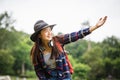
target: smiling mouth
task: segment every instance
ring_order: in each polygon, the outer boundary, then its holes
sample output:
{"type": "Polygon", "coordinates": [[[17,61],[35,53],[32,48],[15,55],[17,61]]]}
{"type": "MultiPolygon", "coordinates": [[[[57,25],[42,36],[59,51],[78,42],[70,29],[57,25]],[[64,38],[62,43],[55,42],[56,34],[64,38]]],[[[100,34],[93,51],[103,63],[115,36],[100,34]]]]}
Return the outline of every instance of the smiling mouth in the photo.
{"type": "Polygon", "coordinates": [[[48,38],[52,38],[52,36],[47,36],[48,38]]]}

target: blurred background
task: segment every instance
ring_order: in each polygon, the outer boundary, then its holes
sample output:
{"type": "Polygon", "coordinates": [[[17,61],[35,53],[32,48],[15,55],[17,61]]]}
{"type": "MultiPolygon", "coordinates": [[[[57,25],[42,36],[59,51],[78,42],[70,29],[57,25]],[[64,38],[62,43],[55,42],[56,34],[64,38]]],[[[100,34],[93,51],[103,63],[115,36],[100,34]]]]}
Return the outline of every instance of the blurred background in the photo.
{"type": "Polygon", "coordinates": [[[69,57],[74,68],[74,74],[72,75],[72,79],[75,80],[119,80],[120,78],[119,73],[120,75],[120,28],[119,30],[120,24],[119,25],[120,17],[120,0],[0,0],[0,80],[4,77],[8,77],[12,80],[37,80],[30,58],[30,51],[34,43],[29,39],[30,35],[34,32],[33,28],[36,21],[41,19],[50,24],[58,24],[54,27],[53,32],[54,35],[69,33],[76,31],[78,31],[89,26],[94,26],[99,19],[100,18],[105,16],[109,16],[106,22],[103,26],[84,38],[75,42],[74,42],[64,46],[69,53],[69,57]]]}

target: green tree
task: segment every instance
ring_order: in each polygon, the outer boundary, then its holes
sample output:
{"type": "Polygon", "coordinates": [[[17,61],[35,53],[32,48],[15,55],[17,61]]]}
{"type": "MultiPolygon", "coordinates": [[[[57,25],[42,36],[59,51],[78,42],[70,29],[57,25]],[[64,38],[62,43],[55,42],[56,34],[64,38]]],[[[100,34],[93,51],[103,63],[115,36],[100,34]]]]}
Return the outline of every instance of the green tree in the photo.
{"type": "Polygon", "coordinates": [[[66,51],[67,49],[74,58],[78,58],[80,56],[87,50],[87,45],[88,47],[87,42],[86,40],[79,40],[79,41],[71,43],[67,45],[66,45],[65,49],[66,47],[66,51]]]}
{"type": "Polygon", "coordinates": [[[8,74],[6,73],[12,74],[12,68],[11,67],[13,66],[14,60],[15,59],[11,54],[12,50],[11,52],[11,47],[15,46],[18,40],[16,36],[14,34],[15,29],[14,28],[12,25],[12,21],[13,21],[9,15],[8,16],[7,12],[6,12],[0,15],[0,53],[1,57],[0,60],[1,58],[0,63],[2,64],[1,67],[3,68],[0,68],[1,70],[1,74],[8,74]],[[7,67],[9,68],[6,68],[7,67]]]}
{"type": "Polygon", "coordinates": [[[90,70],[90,67],[88,65],[78,62],[77,59],[74,58],[70,55],[68,55],[69,58],[74,70],[74,72],[72,76],[72,79],[75,80],[81,80],[79,79],[83,80],[81,79],[86,79],[90,70]]]}
{"type": "Polygon", "coordinates": [[[4,50],[0,50],[0,75],[9,74],[13,73],[12,67],[14,62],[14,58],[10,53],[9,55],[9,51],[4,50]]]}
{"type": "Polygon", "coordinates": [[[120,69],[119,71],[120,67],[120,39],[115,37],[116,36],[111,36],[113,37],[109,37],[104,40],[101,45],[103,48],[104,57],[104,61],[105,67],[104,65],[105,75],[106,77],[110,75],[115,78],[120,79],[119,73],[120,75],[120,69]]]}
{"type": "Polygon", "coordinates": [[[29,55],[32,42],[29,40],[29,35],[23,32],[17,32],[16,34],[19,38],[19,42],[16,47],[14,47],[12,51],[13,51],[12,54],[15,58],[15,62],[13,68],[16,74],[20,75],[23,74],[21,75],[25,74],[25,69],[32,69],[32,67],[30,66],[32,66],[30,62],[30,55],[29,57],[30,53],[29,55]]]}
{"type": "Polygon", "coordinates": [[[82,58],[82,62],[89,65],[91,68],[91,70],[88,77],[89,77],[89,79],[95,80],[99,80],[97,79],[101,80],[102,76],[103,76],[102,73],[104,73],[103,69],[104,63],[103,65],[102,54],[103,56],[102,49],[99,47],[97,46],[93,48],[85,53],[84,54],[81,58],[82,58]]]}
{"type": "Polygon", "coordinates": [[[87,79],[88,74],[91,68],[87,65],[82,63],[77,63],[76,61],[76,64],[74,66],[74,74],[72,76],[73,80],[83,80],[87,79]]]}
{"type": "MultiPolygon", "coordinates": [[[[5,54],[10,54],[8,55],[14,58],[13,64],[12,65],[13,69],[9,68],[10,70],[5,69],[7,68],[3,69],[3,74],[7,73],[7,71],[9,71],[14,70],[15,74],[19,74],[19,75],[25,71],[24,69],[28,69],[29,70],[33,69],[31,64],[30,63],[30,58],[29,53],[32,43],[29,38],[29,34],[25,33],[24,32],[15,30],[12,22],[15,22],[13,21],[15,20],[11,19],[11,15],[10,17],[6,11],[5,13],[1,14],[0,17],[0,41],[1,45],[0,46],[0,50],[4,50],[1,52],[0,53],[0,54],[4,53],[5,54]],[[8,52],[3,52],[3,51],[7,51],[8,52]]],[[[4,60],[0,60],[0,63],[5,64],[6,62],[4,60]]],[[[6,58],[6,56],[1,56],[4,58],[2,59],[6,58]]],[[[7,67],[4,65],[1,67],[4,68],[4,66],[7,67]]],[[[11,66],[10,64],[12,63],[8,64],[11,66]]]]}
{"type": "Polygon", "coordinates": [[[0,49],[8,49],[13,46],[16,45],[18,38],[14,35],[15,31],[14,27],[12,26],[12,22],[14,22],[14,20],[12,20],[10,16],[9,17],[6,11],[5,13],[1,14],[0,17],[0,49]]]}

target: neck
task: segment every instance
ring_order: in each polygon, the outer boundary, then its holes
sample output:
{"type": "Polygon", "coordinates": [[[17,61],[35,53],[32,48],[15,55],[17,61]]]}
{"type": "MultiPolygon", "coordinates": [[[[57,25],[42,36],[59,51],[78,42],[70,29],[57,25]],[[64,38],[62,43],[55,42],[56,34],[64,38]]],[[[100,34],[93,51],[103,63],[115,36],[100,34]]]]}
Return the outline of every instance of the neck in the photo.
{"type": "Polygon", "coordinates": [[[53,48],[49,47],[48,42],[49,44],[49,41],[45,41],[43,42],[42,43],[42,44],[45,49],[43,52],[45,54],[49,52],[50,54],[52,49],[53,48]]]}
{"type": "Polygon", "coordinates": [[[49,44],[48,46],[49,41],[43,41],[42,44],[43,42],[43,46],[46,50],[50,49],[49,44]]]}

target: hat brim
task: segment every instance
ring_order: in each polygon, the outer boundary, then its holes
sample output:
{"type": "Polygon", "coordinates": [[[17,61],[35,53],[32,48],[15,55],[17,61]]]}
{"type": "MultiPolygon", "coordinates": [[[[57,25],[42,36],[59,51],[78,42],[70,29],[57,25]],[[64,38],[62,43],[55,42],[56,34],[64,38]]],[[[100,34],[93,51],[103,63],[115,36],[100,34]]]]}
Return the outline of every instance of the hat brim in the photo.
{"type": "Polygon", "coordinates": [[[37,36],[40,31],[45,28],[50,27],[52,31],[53,27],[57,24],[52,24],[54,25],[48,25],[39,30],[35,31],[30,37],[30,38],[34,43],[37,39],[37,36]]]}

